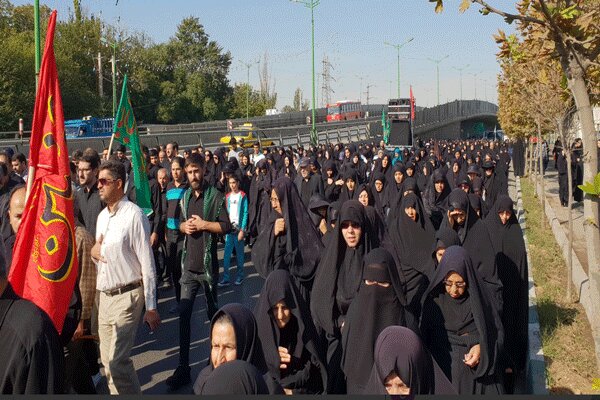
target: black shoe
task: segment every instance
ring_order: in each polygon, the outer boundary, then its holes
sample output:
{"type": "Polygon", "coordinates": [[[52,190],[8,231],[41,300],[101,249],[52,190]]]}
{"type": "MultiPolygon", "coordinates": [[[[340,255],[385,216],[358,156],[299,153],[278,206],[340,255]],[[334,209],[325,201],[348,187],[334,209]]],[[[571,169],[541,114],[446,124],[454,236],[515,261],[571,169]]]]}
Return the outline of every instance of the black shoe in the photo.
{"type": "Polygon", "coordinates": [[[185,366],[179,365],[171,377],[167,378],[166,383],[171,390],[176,390],[183,386],[188,384],[191,382],[190,373],[190,366],[185,366]]]}

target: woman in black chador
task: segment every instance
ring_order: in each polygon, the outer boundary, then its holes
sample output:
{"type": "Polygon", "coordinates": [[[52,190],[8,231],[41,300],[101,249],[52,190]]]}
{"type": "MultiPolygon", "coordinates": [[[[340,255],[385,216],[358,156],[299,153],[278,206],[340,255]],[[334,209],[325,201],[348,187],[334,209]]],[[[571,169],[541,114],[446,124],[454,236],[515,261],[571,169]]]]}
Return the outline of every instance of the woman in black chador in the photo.
{"type": "Polygon", "coordinates": [[[407,304],[407,326],[418,333],[418,322],[420,315],[420,304],[423,293],[428,284],[434,268],[430,254],[434,241],[435,231],[429,219],[425,216],[421,200],[413,192],[403,197],[400,207],[391,211],[388,223],[388,234],[384,242],[384,246],[394,257],[405,292],[407,304]]]}
{"type": "Polygon", "coordinates": [[[448,209],[440,228],[449,228],[455,231],[458,235],[460,240],[461,246],[467,250],[475,267],[478,271],[484,282],[489,293],[497,302],[499,312],[502,316],[502,284],[498,275],[492,243],[484,222],[477,215],[470,205],[468,195],[462,190],[458,188],[451,192],[447,199],[447,205],[448,209]]]}
{"type": "Polygon", "coordinates": [[[498,198],[494,207],[485,220],[485,224],[488,229],[494,250],[498,273],[503,286],[503,316],[502,320],[505,331],[505,350],[503,359],[505,370],[505,390],[511,394],[515,375],[524,370],[527,358],[528,318],[528,271],[527,256],[522,231],[513,208],[513,202],[510,197],[502,195],[498,198]]]}
{"type": "Polygon", "coordinates": [[[271,200],[272,212],[264,225],[259,228],[259,234],[256,242],[252,248],[252,261],[260,275],[266,279],[270,272],[279,269],[284,269],[290,272],[305,301],[310,304],[310,293],[315,273],[323,248],[321,236],[313,224],[309,212],[302,202],[295,185],[289,178],[283,177],[276,180],[271,191],[271,200]]]}
{"type": "Polygon", "coordinates": [[[272,172],[269,164],[266,159],[261,159],[256,166],[255,174],[251,180],[249,196],[249,214],[248,225],[250,241],[248,244],[253,245],[260,230],[266,223],[271,211],[270,196],[274,173],[272,172]]]}
{"type": "Polygon", "coordinates": [[[392,255],[386,250],[382,248],[377,248],[368,253],[364,258],[363,265],[363,273],[358,293],[350,305],[342,331],[342,345],[343,349],[342,368],[347,379],[347,394],[362,394],[369,377],[366,372],[372,368],[373,362],[373,352],[377,338],[384,328],[395,325],[405,325],[405,316],[404,311],[405,299],[397,268],[392,255]]]}
{"type": "Polygon", "coordinates": [[[411,330],[401,326],[391,326],[384,329],[380,334],[377,340],[373,357],[374,362],[368,382],[363,394],[382,394],[411,396],[420,395],[431,395],[458,394],[427,349],[418,335],[411,330]]]}
{"type": "Polygon", "coordinates": [[[442,169],[436,169],[432,174],[431,182],[427,188],[423,197],[424,207],[426,213],[429,217],[435,229],[438,229],[443,219],[447,209],[447,198],[451,191],[445,175],[442,169]]]}
{"type": "Polygon", "coordinates": [[[341,394],[345,393],[345,380],[340,366],[341,358],[341,328],[343,327],[350,304],[358,292],[362,277],[363,258],[374,247],[372,230],[369,225],[364,206],[355,199],[342,204],[339,213],[338,221],[329,238],[317,271],[314,283],[310,307],[315,324],[320,333],[324,335],[327,341],[327,361],[328,383],[327,393],[334,393],[341,394]]]}
{"type": "Polygon", "coordinates": [[[277,379],[288,394],[314,394],[323,393],[326,386],[326,371],[324,349],[321,345],[311,317],[309,308],[300,295],[289,273],[284,270],[272,271],[265,283],[254,311],[258,326],[258,332],[262,342],[265,359],[271,375],[277,379]]]}
{"type": "Polygon", "coordinates": [[[264,357],[261,341],[258,335],[257,323],[251,310],[241,304],[231,303],[224,306],[216,312],[211,321],[210,332],[210,355],[208,364],[199,374],[194,384],[193,390],[195,394],[201,394],[212,372],[229,362],[235,360],[242,360],[250,363],[262,374],[267,385],[270,394],[283,394],[283,390],[275,378],[269,372],[264,357]]]}
{"type": "Polygon", "coordinates": [[[200,395],[245,395],[270,394],[267,385],[261,373],[251,364],[242,360],[234,360],[226,363],[211,372],[201,390],[200,395]]]}
{"type": "Polygon", "coordinates": [[[454,230],[447,227],[442,227],[436,232],[435,237],[434,244],[431,255],[436,270],[441,260],[446,249],[452,246],[460,246],[461,244],[460,239],[458,235],[454,230]]]}
{"type": "Polygon", "coordinates": [[[504,334],[494,299],[487,296],[483,282],[478,272],[473,266],[466,250],[461,247],[453,246],[447,249],[424,295],[421,322],[421,331],[423,340],[431,352],[434,358],[460,394],[502,394],[501,376],[498,372],[504,334]]]}

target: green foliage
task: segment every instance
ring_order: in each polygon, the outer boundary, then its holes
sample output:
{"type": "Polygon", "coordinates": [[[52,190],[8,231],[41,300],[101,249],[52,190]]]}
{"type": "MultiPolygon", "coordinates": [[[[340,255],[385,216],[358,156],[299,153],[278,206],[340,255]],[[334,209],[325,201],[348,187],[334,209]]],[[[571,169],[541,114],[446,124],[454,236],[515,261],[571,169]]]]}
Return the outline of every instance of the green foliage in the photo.
{"type": "MultiPolygon", "coordinates": [[[[175,35],[167,43],[154,44],[144,34],[127,34],[96,17],[88,16],[80,7],[81,1],[74,1],[75,11],[67,20],[58,23],[55,40],[55,49],[66,119],[80,118],[86,115],[107,116],[112,115],[112,70],[110,62],[115,44],[117,62],[116,81],[118,94],[124,74],[128,74],[130,97],[139,123],[185,123],[227,118],[232,114],[239,114],[239,104],[227,77],[231,63],[231,54],[210,38],[198,18],[189,17],[182,20],[175,35]],[[102,60],[102,76],[98,73],[98,53],[102,60]],[[103,83],[103,94],[99,94],[99,78],[103,83]]],[[[33,5],[15,6],[8,0],[0,0],[0,103],[0,131],[17,130],[18,118],[23,118],[27,129],[31,120],[35,98],[33,5]]],[[[252,101],[257,104],[251,110],[253,115],[264,115],[265,108],[275,108],[276,93],[261,94],[256,99],[254,91],[252,101]]],[[[51,9],[41,5],[40,13],[42,46],[51,9]]],[[[243,106],[245,117],[245,95],[243,106]]]]}
{"type": "Polygon", "coordinates": [[[582,185],[578,185],[578,188],[588,195],[600,197],[600,173],[598,173],[594,178],[594,182],[586,182],[582,185]]]}

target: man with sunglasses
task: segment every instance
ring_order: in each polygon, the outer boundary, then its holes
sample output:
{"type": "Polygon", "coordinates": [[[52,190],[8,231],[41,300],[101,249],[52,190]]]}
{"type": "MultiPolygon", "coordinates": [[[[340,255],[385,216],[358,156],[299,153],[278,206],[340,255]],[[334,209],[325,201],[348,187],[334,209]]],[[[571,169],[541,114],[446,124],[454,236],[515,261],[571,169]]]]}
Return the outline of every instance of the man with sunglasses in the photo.
{"type": "Polygon", "coordinates": [[[125,196],[124,189],[126,178],[125,167],[120,161],[110,160],[103,163],[99,169],[98,186],[100,198],[107,206],[98,216],[96,235],[96,242],[91,252],[92,257],[98,268],[97,283],[96,287],[100,292],[98,323],[101,357],[111,394],[141,394],[140,384],[130,356],[144,305],[146,310],[143,320],[152,331],[160,325],[160,317],[157,311],[155,265],[150,240],[150,223],[140,208],[125,196]]]}

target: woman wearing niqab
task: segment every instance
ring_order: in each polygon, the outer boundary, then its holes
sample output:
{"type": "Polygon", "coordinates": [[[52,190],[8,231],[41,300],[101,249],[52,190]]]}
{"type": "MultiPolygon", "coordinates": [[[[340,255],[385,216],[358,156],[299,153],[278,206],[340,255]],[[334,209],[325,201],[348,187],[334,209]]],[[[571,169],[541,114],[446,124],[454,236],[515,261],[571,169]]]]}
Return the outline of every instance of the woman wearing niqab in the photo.
{"type": "Polygon", "coordinates": [[[279,269],[288,270],[293,277],[302,295],[307,303],[310,303],[310,294],[316,269],[323,249],[320,234],[312,222],[309,212],[302,202],[297,189],[293,182],[288,177],[283,177],[276,180],[271,191],[271,204],[273,208],[269,218],[261,229],[251,252],[252,261],[260,275],[266,279],[270,272],[279,269]],[[284,225],[283,231],[276,232],[277,225],[281,224],[282,220],[284,225]]]}
{"type": "Polygon", "coordinates": [[[429,219],[425,215],[421,201],[414,192],[403,197],[400,207],[391,212],[388,221],[388,234],[384,241],[384,247],[393,255],[405,291],[406,301],[407,321],[408,327],[418,332],[418,322],[420,315],[420,304],[423,293],[429,282],[429,278],[433,273],[434,266],[430,253],[434,241],[435,231],[429,219]]]}
{"type": "Polygon", "coordinates": [[[405,299],[403,289],[393,257],[388,251],[382,248],[377,248],[368,253],[363,260],[363,274],[357,295],[351,302],[342,331],[342,344],[343,350],[342,367],[347,379],[347,394],[361,394],[364,390],[369,376],[365,373],[373,367],[373,353],[377,337],[384,328],[395,325],[405,325],[405,315],[404,311],[405,299]]]}
{"type": "Polygon", "coordinates": [[[469,395],[476,394],[503,394],[501,378],[498,372],[500,354],[502,350],[504,333],[498,311],[493,300],[488,297],[482,280],[478,272],[474,267],[466,250],[461,247],[453,246],[447,249],[424,295],[421,322],[421,331],[423,340],[437,362],[459,394],[469,395]]]}
{"type": "Polygon", "coordinates": [[[380,333],[376,343],[373,357],[374,363],[365,389],[362,393],[368,395],[383,394],[412,396],[419,395],[446,395],[457,394],[457,392],[430,353],[418,335],[408,328],[400,326],[391,326],[386,328],[380,333]],[[392,383],[395,376],[401,380],[395,389],[392,383]],[[393,391],[399,387],[404,390],[393,391]]]}
{"type": "Polygon", "coordinates": [[[269,275],[264,285],[254,311],[258,326],[258,332],[262,342],[265,359],[271,375],[277,379],[285,390],[294,394],[314,394],[323,393],[326,386],[326,370],[324,350],[316,331],[308,306],[298,291],[289,272],[282,270],[276,270],[269,275]],[[280,368],[284,363],[286,368],[280,368]]]}
{"type": "Polygon", "coordinates": [[[490,234],[499,276],[503,286],[503,321],[505,332],[505,349],[504,356],[505,368],[514,371],[505,375],[506,388],[508,392],[512,392],[511,383],[517,373],[523,371],[526,365],[528,345],[527,341],[528,335],[528,270],[527,255],[522,232],[513,208],[513,201],[509,196],[501,195],[497,199],[493,209],[488,215],[484,222],[490,234]]]}
{"type": "Polygon", "coordinates": [[[235,339],[235,359],[245,361],[253,365],[263,376],[269,390],[269,394],[283,394],[283,390],[274,377],[270,375],[265,360],[262,348],[262,344],[258,334],[257,324],[252,311],[242,304],[234,303],[230,303],[222,307],[216,312],[211,321],[209,341],[211,345],[211,354],[208,365],[199,373],[193,387],[194,394],[201,394],[206,383],[212,372],[224,365],[231,360],[219,361],[220,354],[213,354],[212,346],[213,340],[213,331],[216,324],[227,324],[232,326],[235,339]]]}
{"type": "Polygon", "coordinates": [[[336,225],[327,240],[327,244],[317,270],[314,283],[310,307],[315,324],[320,333],[325,336],[327,343],[327,361],[328,383],[327,393],[345,394],[345,381],[341,367],[341,328],[344,324],[348,308],[355,297],[361,284],[363,263],[364,256],[374,247],[372,235],[365,213],[364,206],[355,199],[342,204],[336,225]]]}

